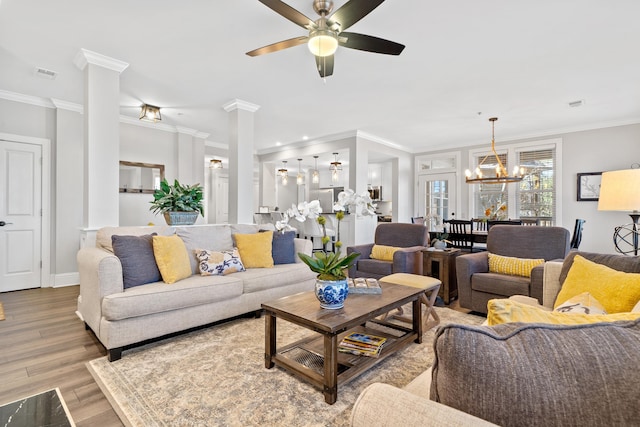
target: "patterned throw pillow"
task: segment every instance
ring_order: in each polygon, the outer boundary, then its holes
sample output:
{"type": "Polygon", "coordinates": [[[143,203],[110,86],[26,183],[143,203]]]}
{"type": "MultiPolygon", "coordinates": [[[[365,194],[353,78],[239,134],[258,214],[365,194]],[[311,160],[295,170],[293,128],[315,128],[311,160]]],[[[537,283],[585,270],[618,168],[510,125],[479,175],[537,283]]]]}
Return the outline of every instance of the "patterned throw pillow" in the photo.
{"type": "Polygon", "coordinates": [[[204,276],[215,275],[226,275],[246,270],[240,258],[237,247],[232,250],[218,251],[213,251],[201,249],[193,250],[199,262],[200,275],[204,276]]]}
{"type": "Polygon", "coordinates": [[[488,252],[489,272],[503,274],[526,277],[531,277],[531,270],[538,265],[544,264],[545,260],[543,259],[535,259],[519,258],[496,255],[488,252]]]}
{"type": "Polygon", "coordinates": [[[555,308],[555,312],[569,313],[606,315],[607,313],[601,303],[588,292],[585,292],[569,299],[555,308]]]}

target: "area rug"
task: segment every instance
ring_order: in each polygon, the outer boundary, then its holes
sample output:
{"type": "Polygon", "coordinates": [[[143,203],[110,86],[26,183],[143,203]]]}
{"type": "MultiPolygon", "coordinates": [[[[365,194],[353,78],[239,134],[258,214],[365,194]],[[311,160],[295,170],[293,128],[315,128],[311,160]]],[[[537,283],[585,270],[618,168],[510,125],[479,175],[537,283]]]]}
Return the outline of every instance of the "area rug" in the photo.
{"type": "MultiPolygon", "coordinates": [[[[360,392],[372,382],[382,382],[402,387],[429,367],[433,361],[432,345],[435,329],[425,332],[422,345],[411,344],[347,384],[339,387],[337,403],[327,405],[320,390],[277,367],[270,369],[264,368],[264,343],[265,319],[257,319],[240,319],[126,351],[121,360],[111,363],[104,357],[90,362],[86,365],[126,426],[136,426],[347,426],[350,422],[351,409],[360,392]]],[[[308,335],[311,331],[278,320],[278,347],[308,335]]],[[[443,308],[435,308],[443,323],[481,324],[484,318],[443,308]]]]}

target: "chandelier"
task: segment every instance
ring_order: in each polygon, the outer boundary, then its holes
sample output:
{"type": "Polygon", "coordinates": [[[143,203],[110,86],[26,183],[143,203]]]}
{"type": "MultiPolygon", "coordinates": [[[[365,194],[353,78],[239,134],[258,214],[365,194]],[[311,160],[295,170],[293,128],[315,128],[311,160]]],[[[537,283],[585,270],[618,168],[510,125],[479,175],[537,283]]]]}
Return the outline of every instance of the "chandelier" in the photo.
{"type": "MultiPolygon", "coordinates": [[[[519,166],[515,166],[513,170],[513,174],[509,175],[495,149],[494,123],[499,119],[497,117],[489,118],[489,120],[492,124],[491,153],[485,156],[475,170],[475,178],[469,168],[465,172],[466,177],[465,182],[471,184],[482,183],[489,184],[510,183],[523,181],[524,169],[519,166]],[[483,176],[482,167],[488,159],[491,160],[492,156],[496,163],[495,168],[495,172],[487,176],[483,176]]],[[[487,166],[491,164],[488,162],[487,166]]]]}
{"type": "Polygon", "coordinates": [[[339,173],[342,169],[342,163],[337,160],[338,153],[333,153],[334,157],[334,161],[330,163],[330,169],[332,176],[332,181],[334,182],[338,182],[339,180],[339,173]]]}

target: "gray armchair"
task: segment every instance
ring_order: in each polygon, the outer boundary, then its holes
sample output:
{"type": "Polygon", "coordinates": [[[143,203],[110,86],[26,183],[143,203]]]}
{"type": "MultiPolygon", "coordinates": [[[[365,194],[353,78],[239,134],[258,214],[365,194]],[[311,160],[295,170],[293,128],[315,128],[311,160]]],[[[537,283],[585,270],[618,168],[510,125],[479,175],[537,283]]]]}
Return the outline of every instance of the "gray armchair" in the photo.
{"type": "Polygon", "coordinates": [[[487,251],[477,253],[461,255],[456,258],[456,268],[459,302],[460,306],[481,313],[487,313],[487,303],[490,299],[499,298],[507,298],[513,295],[525,295],[537,299],[542,305],[543,289],[543,264],[532,269],[531,278],[507,275],[489,272],[488,259],[488,253],[512,257],[537,259],[542,258],[546,261],[564,259],[570,248],[570,232],[561,227],[495,225],[489,229],[487,239],[487,251]]]}
{"type": "Polygon", "coordinates": [[[349,269],[349,277],[353,278],[360,277],[380,278],[395,273],[405,273],[422,274],[422,255],[421,251],[429,246],[429,236],[427,228],[423,225],[419,224],[395,223],[380,223],[376,229],[373,243],[347,247],[347,255],[356,252],[360,254],[353,266],[349,269]],[[393,261],[384,261],[370,258],[374,244],[401,248],[393,254],[393,261]]]}

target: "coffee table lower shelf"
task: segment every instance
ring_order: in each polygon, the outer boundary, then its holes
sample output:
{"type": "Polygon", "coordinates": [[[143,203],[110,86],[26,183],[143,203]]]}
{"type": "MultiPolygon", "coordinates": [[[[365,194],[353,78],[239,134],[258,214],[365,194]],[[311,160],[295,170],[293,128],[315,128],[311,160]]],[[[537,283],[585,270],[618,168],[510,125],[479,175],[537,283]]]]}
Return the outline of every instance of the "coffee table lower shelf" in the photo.
{"type": "Polygon", "coordinates": [[[417,334],[412,329],[375,319],[368,322],[366,327],[359,326],[335,336],[331,336],[316,334],[282,347],[278,352],[271,357],[265,353],[265,366],[268,368],[274,364],[283,368],[319,388],[324,392],[326,403],[333,404],[337,399],[337,389],[339,385],[344,385],[359,375],[382,361],[417,338],[417,334]],[[378,357],[361,356],[337,351],[337,347],[343,337],[353,332],[381,336],[387,339],[378,357]],[[331,357],[325,354],[325,349],[330,352],[335,350],[335,367],[331,364],[325,365],[325,357],[331,357]],[[337,383],[333,386],[327,384],[327,379],[332,377],[334,368],[337,373],[337,383]],[[385,330],[376,327],[376,325],[384,326],[385,330]],[[333,346],[330,342],[333,338],[336,342],[333,346]],[[329,372],[324,371],[329,368],[329,372]]]}

